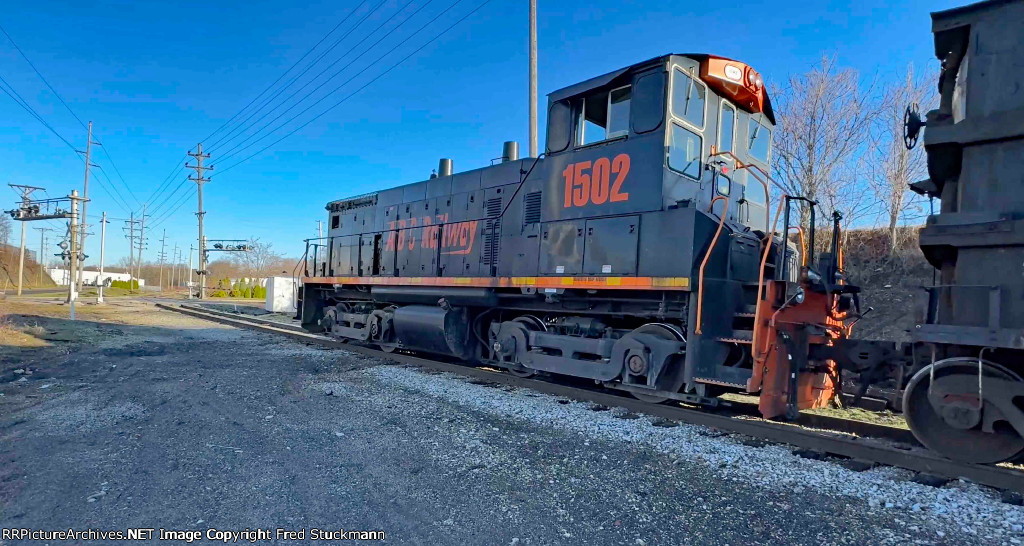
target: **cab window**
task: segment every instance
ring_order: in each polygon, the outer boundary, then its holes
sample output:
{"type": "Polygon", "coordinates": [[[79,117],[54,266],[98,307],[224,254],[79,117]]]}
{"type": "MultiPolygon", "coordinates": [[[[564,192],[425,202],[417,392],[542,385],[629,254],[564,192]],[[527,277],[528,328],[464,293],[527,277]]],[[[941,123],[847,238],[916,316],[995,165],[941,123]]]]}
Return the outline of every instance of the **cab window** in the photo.
{"type": "Polygon", "coordinates": [[[609,95],[608,118],[607,137],[612,138],[624,135],[628,133],[629,126],[631,97],[630,96],[630,87],[626,86],[611,91],[609,95]]]}
{"type": "Polygon", "coordinates": [[[671,111],[674,116],[691,124],[698,129],[703,129],[705,117],[706,87],[699,80],[677,67],[673,70],[672,87],[672,102],[671,111]]]}
{"type": "Polygon", "coordinates": [[[716,190],[719,195],[729,196],[731,191],[731,180],[728,176],[724,175],[717,175],[716,178],[716,190]]]}
{"type": "Polygon", "coordinates": [[[631,93],[629,85],[619,88],[594,94],[583,98],[578,111],[577,128],[577,146],[585,146],[626,135],[629,129],[631,93]]]}
{"type": "Polygon", "coordinates": [[[702,139],[698,134],[674,121],[671,125],[668,162],[670,168],[694,179],[699,179],[701,174],[702,146],[702,139]]]}
{"type": "Polygon", "coordinates": [[[736,111],[734,107],[722,100],[719,124],[718,143],[718,151],[723,152],[734,152],[734,140],[736,111]]]}
{"type": "Polygon", "coordinates": [[[748,125],[747,146],[749,154],[756,159],[764,163],[768,164],[771,136],[771,130],[756,119],[751,118],[748,125]]]}

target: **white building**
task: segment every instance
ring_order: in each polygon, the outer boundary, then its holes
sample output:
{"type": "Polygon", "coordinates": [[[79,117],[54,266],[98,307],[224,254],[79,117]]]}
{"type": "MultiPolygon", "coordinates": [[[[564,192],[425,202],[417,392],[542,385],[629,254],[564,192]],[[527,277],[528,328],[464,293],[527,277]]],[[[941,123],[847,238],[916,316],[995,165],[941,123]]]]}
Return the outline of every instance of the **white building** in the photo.
{"type": "MultiPolygon", "coordinates": [[[[51,268],[47,270],[55,283],[60,286],[67,286],[71,277],[67,269],[59,268],[51,268]]],[[[127,273],[117,273],[105,271],[102,275],[102,280],[105,286],[109,286],[110,281],[128,281],[132,280],[132,276],[127,273]]],[[[83,284],[90,286],[97,286],[101,278],[101,274],[97,271],[90,271],[86,270],[82,272],[83,284]]],[[[145,286],[144,278],[138,280],[140,288],[145,286]]]]}

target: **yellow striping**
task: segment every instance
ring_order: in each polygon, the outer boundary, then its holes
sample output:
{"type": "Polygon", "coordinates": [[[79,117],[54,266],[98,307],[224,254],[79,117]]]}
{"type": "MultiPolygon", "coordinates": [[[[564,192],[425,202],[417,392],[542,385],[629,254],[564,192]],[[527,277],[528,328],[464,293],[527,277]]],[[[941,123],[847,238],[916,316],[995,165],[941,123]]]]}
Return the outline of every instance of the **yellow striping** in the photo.
{"type": "Polygon", "coordinates": [[[302,282],[312,284],[361,285],[415,285],[438,286],[476,286],[498,288],[523,287],[546,288],[569,287],[589,289],[606,287],[611,288],[632,290],[655,289],[689,290],[691,280],[686,277],[600,277],[594,276],[510,277],[347,277],[303,277],[302,282]]]}

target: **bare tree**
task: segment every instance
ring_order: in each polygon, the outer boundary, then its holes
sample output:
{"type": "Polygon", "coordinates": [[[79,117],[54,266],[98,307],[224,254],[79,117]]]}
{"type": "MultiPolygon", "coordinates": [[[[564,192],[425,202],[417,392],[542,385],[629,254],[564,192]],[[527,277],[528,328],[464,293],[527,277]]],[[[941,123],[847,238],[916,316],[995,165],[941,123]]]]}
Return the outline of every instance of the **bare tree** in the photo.
{"type": "MultiPolygon", "coordinates": [[[[840,202],[852,190],[841,186],[852,179],[838,176],[842,168],[849,167],[859,150],[863,149],[868,138],[867,132],[874,114],[870,97],[873,85],[862,88],[858,73],[852,69],[838,67],[834,56],[823,56],[819,64],[806,73],[790,77],[785,88],[775,90],[777,127],[774,142],[772,173],[788,194],[805,196],[809,199],[840,202]]],[[[806,206],[801,206],[801,225],[808,226],[810,211],[806,206]]]]}
{"type": "Polygon", "coordinates": [[[126,255],[120,258],[116,263],[116,267],[124,270],[125,273],[129,273],[134,265],[134,263],[131,257],[126,255]]]}
{"type": "Polygon", "coordinates": [[[236,253],[234,257],[237,264],[243,271],[245,275],[251,278],[264,278],[273,272],[271,268],[281,260],[281,256],[274,251],[271,243],[261,243],[258,238],[251,238],[247,245],[248,251],[236,253]]]}
{"type": "Polygon", "coordinates": [[[909,185],[923,177],[927,170],[923,146],[907,151],[903,138],[904,113],[910,104],[924,104],[935,100],[931,83],[934,77],[915,78],[913,67],[911,63],[902,81],[887,86],[882,98],[880,112],[872,132],[871,149],[868,155],[871,167],[867,170],[872,189],[880,202],[887,222],[889,255],[894,256],[902,242],[899,237],[907,231],[898,229],[912,203],[909,185]]]}

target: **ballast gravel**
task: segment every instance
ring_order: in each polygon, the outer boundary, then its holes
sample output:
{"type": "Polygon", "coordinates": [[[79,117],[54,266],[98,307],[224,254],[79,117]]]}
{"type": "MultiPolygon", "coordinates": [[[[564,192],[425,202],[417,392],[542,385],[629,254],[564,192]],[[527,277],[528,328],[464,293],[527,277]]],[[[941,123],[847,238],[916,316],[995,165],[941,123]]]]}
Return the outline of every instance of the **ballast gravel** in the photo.
{"type": "MultiPolygon", "coordinates": [[[[451,374],[426,373],[406,367],[378,366],[356,372],[367,380],[346,393],[369,404],[401,407],[414,414],[461,413],[502,420],[504,424],[495,431],[530,429],[539,438],[556,432],[567,436],[566,457],[587,459],[589,463],[608,460],[607,449],[657,452],[661,465],[651,469],[652,475],[640,478],[676,487],[676,513],[693,510],[695,498],[704,507],[704,498],[726,498],[739,494],[752,500],[766,494],[777,498],[759,506],[753,501],[748,508],[784,519],[798,516],[791,511],[815,507],[830,515],[812,525],[826,530],[831,522],[841,526],[852,517],[865,525],[852,531],[882,543],[966,543],[1019,544],[1024,538],[1024,508],[1001,502],[997,491],[962,481],[954,481],[940,488],[913,483],[911,472],[884,466],[857,473],[831,461],[800,458],[783,446],[751,447],[739,439],[702,427],[683,424],[676,427],[659,426],[650,418],[628,419],[618,407],[608,411],[593,411],[590,404],[566,400],[521,389],[496,388],[478,385],[451,374]],[[702,477],[678,481],[681,475],[702,477]]],[[[466,447],[466,455],[488,468],[501,468],[517,455],[485,449],[487,439],[474,436],[479,428],[459,423],[455,440],[466,447]]],[[[826,533],[819,535],[826,543],[847,541],[845,536],[826,533]]],[[[639,469],[621,468],[609,471],[635,473],[639,469]]],[[[596,480],[610,479],[597,474],[596,480]]]]}
{"type": "MultiPolygon", "coordinates": [[[[1000,503],[997,492],[956,481],[937,488],[911,482],[907,472],[882,467],[858,473],[833,462],[798,458],[783,446],[764,445],[718,431],[685,425],[499,385],[479,385],[463,377],[389,364],[374,358],[304,345],[278,336],[233,329],[136,304],[116,327],[84,317],[73,326],[82,335],[31,350],[0,348],[0,418],[0,527],[42,529],[151,527],[182,530],[306,529],[307,540],[259,542],[274,544],[309,544],[309,529],[383,530],[392,544],[533,545],[960,544],[1013,544],[1022,541],[1023,508],[1000,503]]],[[[65,332],[70,323],[49,320],[46,331],[65,332]]]]}

